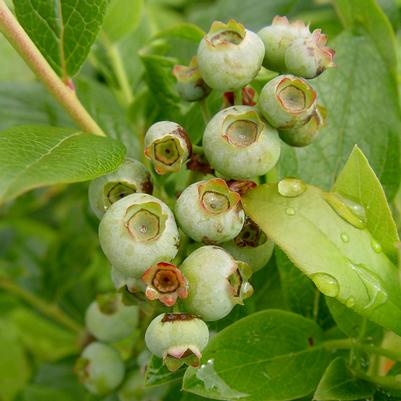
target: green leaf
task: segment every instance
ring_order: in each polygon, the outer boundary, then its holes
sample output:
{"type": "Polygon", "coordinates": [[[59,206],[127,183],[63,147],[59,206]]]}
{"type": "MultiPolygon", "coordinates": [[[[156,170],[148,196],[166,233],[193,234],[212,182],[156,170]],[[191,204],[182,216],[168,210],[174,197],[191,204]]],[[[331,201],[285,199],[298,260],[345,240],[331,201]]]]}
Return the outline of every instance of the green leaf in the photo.
{"type": "Polygon", "coordinates": [[[117,168],[124,158],[125,152],[123,145],[112,139],[83,133],[75,130],[42,126],[19,126],[0,132],[0,202],[11,200],[22,193],[34,188],[53,184],[79,182],[93,179],[117,168]]]}
{"type": "Polygon", "coordinates": [[[329,365],[322,378],[318,386],[314,395],[314,399],[321,401],[343,400],[342,401],[365,399],[372,396],[375,391],[374,386],[367,382],[358,379],[348,367],[343,358],[337,358],[329,365]]]}
{"type": "Polygon", "coordinates": [[[18,338],[18,332],[13,325],[0,319],[0,399],[6,401],[12,401],[17,393],[24,387],[29,377],[29,364],[21,344],[18,338]]]}
{"type": "Polygon", "coordinates": [[[303,274],[288,258],[282,250],[275,248],[275,256],[280,277],[281,286],[284,297],[289,309],[295,313],[300,314],[308,318],[317,320],[318,324],[326,329],[330,328],[333,324],[333,320],[330,318],[324,298],[310,279],[303,274]]]}
{"type": "Polygon", "coordinates": [[[176,80],[172,73],[172,70],[177,61],[171,58],[157,55],[152,55],[142,54],[141,59],[146,69],[145,78],[153,97],[155,98],[158,113],[157,118],[159,120],[165,120],[178,121],[181,115],[182,115],[180,105],[181,100],[175,88],[176,80]]]}
{"type": "Polygon", "coordinates": [[[333,192],[337,192],[343,196],[356,202],[365,208],[367,217],[367,227],[373,236],[380,244],[386,254],[396,263],[398,257],[398,253],[395,245],[399,242],[399,238],[396,226],[386,199],[385,194],[378,179],[370,166],[368,161],[360,149],[356,146],[353,150],[346,164],[340,173],[333,187],[333,192]]]}
{"type": "Polygon", "coordinates": [[[199,369],[189,368],[184,376],[183,389],[208,398],[223,400],[243,399],[249,401],[277,401],[294,399],[311,393],[315,388],[327,364],[328,354],[319,344],[322,337],[322,332],[318,325],[314,322],[292,313],[276,310],[266,310],[249,316],[236,322],[214,336],[203,353],[203,363],[199,369]]]}
{"type": "MultiPolygon", "coordinates": [[[[399,186],[401,174],[400,149],[401,116],[399,103],[398,84],[393,70],[389,65],[389,60],[384,59],[376,44],[378,40],[373,41],[372,37],[366,30],[356,33],[348,29],[328,44],[336,50],[335,67],[330,69],[311,82],[318,90],[319,100],[328,110],[327,126],[321,130],[320,135],[314,143],[306,148],[296,149],[287,146],[283,147],[280,169],[282,176],[297,176],[312,184],[328,189],[332,187],[336,177],[356,143],[363,150],[383,185],[390,200],[394,197],[399,186]]],[[[387,30],[382,30],[383,41],[393,41],[388,36],[387,30]]],[[[394,50],[391,46],[387,49],[390,53],[389,59],[394,60],[394,50]]],[[[370,0],[362,3],[368,8],[372,5],[370,0]]],[[[379,9],[377,16],[382,21],[384,17],[379,9]]],[[[355,3],[346,1],[347,4],[355,3]]],[[[371,11],[376,10],[375,6],[371,11]]]]}
{"type": "Polygon", "coordinates": [[[327,194],[314,186],[307,186],[305,192],[293,198],[280,195],[277,184],[259,186],[246,194],[242,200],[245,211],[284,252],[297,267],[312,279],[321,292],[335,298],[361,315],[401,335],[401,292],[397,269],[380,249],[368,229],[356,228],[337,213],[348,209],[345,205],[337,206],[336,212],[327,202],[327,194]]]}
{"type": "Polygon", "coordinates": [[[19,308],[12,313],[10,318],[14,322],[20,333],[20,338],[26,349],[27,349],[40,360],[53,361],[66,356],[79,352],[78,346],[76,342],[76,336],[60,327],[34,313],[27,309],[19,308]]]}
{"type": "Polygon", "coordinates": [[[35,124],[43,124],[55,126],[70,127],[74,126],[66,114],[48,93],[41,84],[34,82],[25,83],[17,82],[2,82],[0,85],[0,131],[16,125],[35,124]]]}
{"type": "Polygon", "coordinates": [[[151,39],[162,38],[175,38],[186,39],[191,41],[198,42],[204,37],[205,33],[201,28],[194,24],[188,23],[181,23],[177,25],[159,32],[151,39]]]}
{"type": "Polygon", "coordinates": [[[178,370],[174,372],[169,371],[163,363],[162,359],[152,355],[151,359],[147,365],[145,376],[145,386],[148,387],[157,386],[168,383],[172,383],[177,382],[181,380],[185,372],[185,367],[182,367],[178,370]]]}
{"type": "Polygon", "coordinates": [[[331,314],[342,332],[348,336],[361,340],[367,339],[371,343],[379,343],[383,338],[383,329],[379,326],[354,312],[333,298],[326,297],[326,302],[331,314]]]}
{"type": "Polygon", "coordinates": [[[42,53],[59,76],[66,80],[75,75],[86,58],[102,24],[108,2],[107,0],[14,0],[14,7],[18,20],[42,53]]]}
{"type": "Polygon", "coordinates": [[[135,29],[139,23],[143,7],[143,0],[111,0],[107,10],[102,28],[110,40],[114,42],[117,41],[135,29]]]}

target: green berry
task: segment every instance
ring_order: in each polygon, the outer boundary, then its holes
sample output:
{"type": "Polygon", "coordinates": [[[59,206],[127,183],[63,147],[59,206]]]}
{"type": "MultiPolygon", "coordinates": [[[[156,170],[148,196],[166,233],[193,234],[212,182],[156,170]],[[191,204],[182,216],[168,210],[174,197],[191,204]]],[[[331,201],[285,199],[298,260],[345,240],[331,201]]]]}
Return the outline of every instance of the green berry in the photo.
{"type": "Polygon", "coordinates": [[[137,192],[152,193],[153,188],[149,173],[143,164],[133,159],[126,159],[116,171],[100,177],[92,181],[89,186],[89,201],[92,209],[98,218],[102,217],[107,209],[115,202],[128,195],[137,192]]]}
{"type": "Polygon", "coordinates": [[[253,32],[245,29],[244,26],[231,19],[227,24],[217,21],[213,23],[209,31],[201,41],[199,45],[197,54],[199,69],[204,80],[211,88],[223,91],[231,91],[239,89],[251,82],[258,73],[261,67],[265,51],[263,43],[259,37],[253,32]]]}
{"type": "Polygon", "coordinates": [[[241,260],[249,265],[254,273],[264,267],[270,259],[272,255],[274,247],[274,243],[266,237],[266,236],[257,224],[247,217],[243,228],[236,238],[221,245],[226,250],[237,260],[241,260]]]}
{"type": "Polygon", "coordinates": [[[318,105],[314,112],[308,121],[302,126],[285,129],[279,131],[280,138],[286,143],[291,146],[298,147],[303,147],[309,145],[316,138],[319,133],[320,128],[321,128],[325,125],[326,115],[326,111],[324,107],[318,105]]]}
{"type": "Polygon", "coordinates": [[[194,313],[200,316],[205,320],[212,321],[221,319],[228,315],[236,304],[242,304],[244,299],[252,295],[253,289],[248,280],[252,273],[250,267],[245,263],[237,261],[228,253],[224,249],[214,246],[203,246],[192,253],[184,260],[180,268],[187,279],[189,284],[189,295],[183,302],[185,307],[189,312],[194,313]]]}
{"type": "Polygon", "coordinates": [[[260,117],[257,111],[254,107],[246,106],[234,106],[222,110],[215,115],[209,122],[206,127],[203,138],[203,145],[206,157],[212,166],[226,178],[235,179],[244,179],[252,177],[264,175],[276,165],[280,155],[280,142],[277,131],[264,121],[260,117]]]}
{"type": "Polygon", "coordinates": [[[309,37],[310,32],[307,26],[300,20],[290,24],[287,17],[276,16],[273,20],[271,25],[264,28],[258,32],[258,35],[264,43],[265,49],[263,64],[267,69],[280,72],[286,72],[285,59],[285,55],[289,45],[299,38],[304,38],[309,37]]]}
{"type": "Polygon", "coordinates": [[[218,243],[227,241],[233,238],[241,231],[244,221],[244,213],[240,205],[240,195],[230,190],[226,182],[222,179],[218,178],[197,182],[191,185],[184,190],[178,199],[175,206],[175,213],[180,226],[187,235],[196,241],[207,243],[218,243]]]}
{"type": "Polygon", "coordinates": [[[209,338],[209,333],[207,325],[201,319],[194,315],[182,313],[168,313],[161,314],[154,318],[147,329],[145,335],[145,341],[148,348],[155,355],[163,359],[167,367],[172,371],[176,370],[185,363],[191,366],[198,367],[200,363],[201,352],[207,345],[209,338]]]}
{"type": "Polygon", "coordinates": [[[325,46],[327,42],[327,36],[320,33],[322,31],[318,29],[313,32],[310,36],[306,38],[302,37],[295,40],[290,44],[285,54],[285,58],[286,72],[309,79],[314,78],[322,73],[326,69],[334,66],[333,59],[335,54],[333,50],[325,46]]]}
{"type": "Polygon", "coordinates": [[[138,322],[138,308],[135,306],[127,306],[122,303],[121,294],[112,293],[114,294],[104,294],[97,297],[96,301],[92,302],[86,311],[85,320],[86,326],[90,333],[99,340],[105,342],[115,342],[130,336],[134,331],[138,322]]]}
{"type": "Polygon", "coordinates": [[[127,277],[132,278],[140,278],[146,269],[159,262],[172,260],[177,253],[179,238],[178,230],[172,212],[163,202],[150,195],[137,193],[128,196],[114,203],[107,211],[100,222],[99,231],[100,244],[105,254],[114,268],[127,277]]]}
{"type": "Polygon", "coordinates": [[[263,88],[260,95],[258,105],[260,110],[263,115],[272,126],[281,129],[286,129],[303,125],[312,115],[316,109],[317,101],[317,93],[306,80],[290,75],[283,75],[275,78],[268,82],[263,88]]]}
{"type": "Polygon", "coordinates": [[[111,392],[120,385],[124,377],[125,369],[123,361],[117,351],[108,345],[98,342],[94,342],[85,348],[77,362],[74,369],[80,381],[87,389],[91,393],[95,395],[104,395],[111,392]]]}
{"type": "Polygon", "coordinates": [[[156,172],[161,175],[172,172],[178,172],[183,164],[187,161],[191,154],[192,148],[188,135],[184,129],[178,123],[167,121],[162,121],[152,125],[145,134],[145,148],[144,153],[147,158],[152,161],[156,172]]]}
{"type": "Polygon", "coordinates": [[[173,74],[177,80],[176,87],[178,92],[183,99],[189,102],[192,102],[201,100],[208,96],[211,90],[211,89],[205,82],[201,76],[198,66],[197,59],[196,57],[193,57],[189,66],[180,65],[176,65],[173,69],[173,74]]]}

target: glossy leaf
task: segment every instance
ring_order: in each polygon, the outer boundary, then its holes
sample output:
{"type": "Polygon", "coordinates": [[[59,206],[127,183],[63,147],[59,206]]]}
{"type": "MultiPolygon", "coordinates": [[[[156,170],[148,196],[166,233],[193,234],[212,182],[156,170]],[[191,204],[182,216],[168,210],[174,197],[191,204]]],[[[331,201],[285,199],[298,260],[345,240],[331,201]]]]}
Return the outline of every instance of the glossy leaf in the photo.
{"type": "Polygon", "coordinates": [[[189,23],[181,23],[165,30],[161,31],[154,36],[154,38],[177,38],[190,40],[195,42],[199,42],[206,33],[196,25],[189,23]]]}
{"type": "Polygon", "coordinates": [[[58,75],[66,79],[75,75],[86,58],[102,24],[107,6],[109,0],[60,0],[56,2],[52,0],[14,0],[14,7],[18,20],[58,75]]]}
{"type": "Polygon", "coordinates": [[[335,298],[358,313],[387,328],[401,335],[401,294],[398,271],[385,254],[381,251],[368,229],[357,228],[341,217],[326,201],[327,195],[316,187],[308,186],[305,192],[295,197],[283,197],[278,191],[277,184],[259,186],[246,194],[242,201],[246,212],[287,255],[299,269],[314,281],[316,285],[324,294],[335,298]]]}
{"type": "Polygon", "coordinates": [[[221,400],[275,401],[288,400],[301,397],[312,392],[316,386],[328,362],[328,356],[324,348],[319,346],[323,334],[315,322],[292,313],[276,310],[266,310],[249,316],[236,322],[214,336],[203,353],[202,364],[199,369],[189,368],[184,376],[183,389],[205,397],[221,400]]]}
{"type": "Polygon", "coordinates": [[[343,358],[337,358],[329,365],[322,378],[318,386],[314,395],[314,399],[321,401],[330,401],[335,400],[350,401],[362,399],[365,399],[372,396],[375,391],[375,389],[373,385],[357,378],[348,367],[343,358]]]}
{"type": "Polygon", "coordinates": [[[71,129],[66,129],[43,126],[19,126],[7,130],[0,133],[0,203],[9,200],[31,189],[52,184],[78,182],[93,179],[117,168],[124,158],[125,152],[123,145],[116,141],[108,138],[87,134],[71,129]]]}
{"type": "Polygon", "coordinates": [[[329,69],[311,82],[318,91],[319,100],[328,110],[327,126],[322,129],[316,141],[308,147],[297,149],[284,146],[280,167],[282,176],[297,176],[312,184],[317,185],[327,190],[331,188],[341,168],[356,143],[361,148],[381,181],[390,200],[394,197],[400,183],[400,148],[401,116],[399,102],[398,85],[394,70],[396,64],[395,59],[394,36],[386,18],[373,0],[358,0],[354,1],[342,0],[336,2],[337,7],[340,3],[353,10],[347,19],[349,28],[328,44],[336,50],[335,62],[337,67],[329,69]],[[354,29],[356,23],[360,24],[354,29]]]}
{"type": "Polygon", "coordinates": [[[380,343],[383,338],[383,329],[379,326],[363,317],[362,317],[333,298],[327,297],[326,298],[327,305],[333,318],[343,333],[350,337],[356,338],[361,341],[365,340],[371,343],[380,343]]]}
{"type": "Polygon", "coordinates": [[[336,180],[333,188],[333,192],[337,192],[343,196],[356,202],[365,208],[367,220],[367,227],[373,236],[380,244],[386,254],[396,263],[398,251],[397,253],[396,245],[399,241],[398,231],[394,221],[383,190],[379,181],[366,158],[359,148],[355,146],[346,164],[336,180]]]}
{"type": "Polygon", "coordinates": [[[143,0],[111,0],[107,10],[102,28],[112,42],[117,41],[135,29],[139,23],[143,7],[143,0]]]}

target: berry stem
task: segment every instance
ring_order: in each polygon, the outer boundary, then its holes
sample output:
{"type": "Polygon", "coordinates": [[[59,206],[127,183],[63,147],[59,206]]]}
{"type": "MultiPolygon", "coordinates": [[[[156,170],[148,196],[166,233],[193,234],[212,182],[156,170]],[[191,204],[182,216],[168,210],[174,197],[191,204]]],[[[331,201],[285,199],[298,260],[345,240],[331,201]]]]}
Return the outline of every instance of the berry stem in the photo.
{"type": "Polygon", "coordinates": [[[58,306],[54,304],[50,304],[40,298],[34,294],[22,288],[3,276],[0,280],[0,288],[1,288],[18,297],[25,302],[29,304],[44,315],[56,321],[67,328],[79,334],[83,334],[84,330],[79,324],[64,313],[58,306]]]}
{"type": "Polygon", "coordinates": [[[210,119],[210,115],[206,101],[206,99],[204,98],[199,101],[199,102],[201,113],[206,126],[207,125],[210,119]]]}
{"type": "Polygon", "coordinates": [[[384,356],[392,360],[401,362],[401,352],[383,348],[368,344],[363,344],[359,343],[352,339],[341,339],[337,340],[328,340],[323,343],[324,348],[329,350],[344,349],[357,349],[365,352],[379,355],[384,356]]]}
{"type": "Polygon", "coordinates": [[[10,43],[43,84],[46,86],[49,91],[62,106],[79,127],[85,132],[101,136],[106,136],[102,130],[89,114],[83,106],[76,95],[75,91],[68,87],[61,79],[52,68],[28,35],[21,26],[13,14],[7,6],[4,0],[0,0],[0,31],[10,43]]]}
{"type": "Polygon", "coordinates": [[[360,379],[370,382],[381,387],[384,387],[390,389],[397,390],[401,390],[401,383],[397,377],[393,376],[371,376],[359,370],[353,370],[354,375],[360,379]]]}
{"type": "Polygon", "coordinates": [[[238,89],[239,90],[234,91],[234,105],[242,105],[242,88],[238,89]]]}
{"type": "Polygon", "coordinates": [[[101,41],[106,51],[108,56],[119,86],[126,106],[128,106],[133,102],[134,98],[133,94],[127,74],[124,64],[122,60],[120,52],[117,46],[110,41],[106,34],[101,35],[101,41]]]}

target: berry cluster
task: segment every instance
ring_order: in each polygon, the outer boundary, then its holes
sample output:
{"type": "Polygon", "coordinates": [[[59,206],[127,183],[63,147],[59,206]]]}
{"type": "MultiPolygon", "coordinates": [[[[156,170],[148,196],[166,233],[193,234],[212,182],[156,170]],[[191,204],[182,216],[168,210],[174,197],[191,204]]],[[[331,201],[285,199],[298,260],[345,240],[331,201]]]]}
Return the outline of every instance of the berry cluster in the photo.
{"type": "Polygon", "coordinates": [[[207,322],[222,319],[254,292],[248,281],[253,273],[266,265],[272,254],[273,244],[250,218],[246,216],[241,205],[241,195],[274,167],[279,160],[281,140],[292,146],[307,146],[315,138],[325,119],[325,109],[317,103],[317,94],[307,79],[315,77],[333,64],[334,51],[325,47],[327,39],[318,29],[312,32],[301,22],[289,23],[285,17],[277,17],[257,34],[231,19],[227,24],[215,21],[199,45],[197,56],[193,58],[189,66],[175,66],[173,73],[177,80],[177,90],[183,99],[190,102],[202,101],[214,90],[224,92],[224,107],[207,122],[203,137],[203,147],[193,146],[185,129],[175,122],[161,121],[149,127],[144,139],[144,153],[156,182],[160,182],[157,176],[178,172],[186,164],[200,176],[200,180],[193,179],[176,200],[166,201],[172,208],[153,194],[151,175],[142,163],[128,158],[117,171],[97,179],[90,184],[89,197],[92,210],[100,218],[99,237],[101,246],[112,266],[112,279],[119,293],[100,297],[89,307],[86,317],[87,329],[98,341],[86,347],[77,365],[78,375],[92,393],[102,394],[117,387],[123,379],[124,369],[121,357],[109,344],[131,335],[137,325],[138,306],[125,306],[122,301],[128,295],[139,301],[147,298],[161,312],[150,322],[144,338],[148,349],[163,360],[168,369],[174,371],[184,364],[196,367],[200,364],[201,352],[207,344],[209,336],[207,322]],[[255,104],[255,90],[250,85],[261,70],[262,66],[287,75],[278,75],[264,85],[255,104]]]}

